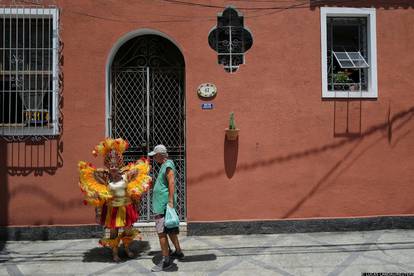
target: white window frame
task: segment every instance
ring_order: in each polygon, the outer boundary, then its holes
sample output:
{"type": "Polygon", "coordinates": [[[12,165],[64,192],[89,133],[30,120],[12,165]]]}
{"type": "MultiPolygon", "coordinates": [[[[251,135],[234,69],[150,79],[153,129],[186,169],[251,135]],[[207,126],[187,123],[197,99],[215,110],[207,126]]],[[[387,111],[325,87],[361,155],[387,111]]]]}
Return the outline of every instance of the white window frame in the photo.
{"type": "Polygon", "coordinates": [[[320,11],[321,19],[321,41],[322,73],[322,98],[378,98],[377,75],[377,57],[376,34],[376,12],[375,8],[351,8],[321,7],[320,11]],[[349,16],[350,17],[367,17],[367,36],[368,59],[370,68],[368,70],[368,87],[367,91],[328,91],[328,84],[327,59],[327,17],[332,17],[338,16],[343,17],[349,16]]]}
{"type": "MultiPolygon", "coordinates": [[[[52,97],[52,112],[53,116],[52,127],[50,131],[46,134],[40,134],[40,136],[49,135],[55,136],[60,134],[59,119],[60,115],[59,106],[59,85],[58,81],[59,77],[59,26],[59,12],[58,8],[53,7],[49,8],[40,8],[26,7],[12,8],[0,8],[0,17],[9,17],[13,16],[17,17],[21,16],[24,17],[29,16],[34,17],[39,16],[37,17],[51,16],[52,18],[53,37],[52,38],[52,71],[53,69],[52,78],[52,90],[53,88],[52,97]]],[[[35,133],[31,133],[13,134],[13,131],[9,133],[7,131],[4,135],[1,130],[0,132],[0,136],[5,135],[10,136],[39,136],[35,133]]]]}

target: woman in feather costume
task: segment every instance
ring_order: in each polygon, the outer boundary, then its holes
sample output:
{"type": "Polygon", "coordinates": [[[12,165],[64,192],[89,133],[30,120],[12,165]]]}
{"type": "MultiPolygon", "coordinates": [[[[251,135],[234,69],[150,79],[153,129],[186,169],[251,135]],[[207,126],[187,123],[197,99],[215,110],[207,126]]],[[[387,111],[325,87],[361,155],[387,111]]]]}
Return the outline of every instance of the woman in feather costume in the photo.
{"type": "Polygon", "coordinates": [[[149,190],[151,182],[151,178],[148,174],[150,170],[149,162],[145,159],[141,159],[124,167],[122,154],[128,148],[128,142],[120,138],[116,139],[108,138],[98,144],[93,151],[94,156],[100,155],[104,157],[104,164],[107,169],[96,169],[92,164],[81,161],[79,163],[80,180],[79,185],[85,197],[85,203],[97,207],[100,218],[100,223],[110,230],[110,237],[101,239],[99,244],[112,248],[113,256],[113,261],[120,261],[118,254],[118,248],[121,241],[124,245],[128,257],[133,257],[133,253],[129,249],[129,245],[132,241],[140,232],[133,228],[133,223],[137,221],[138,215],[136,208],[142,195],[149,190]],[[119,233],[119,228],[123,228],[123,232],[119,233]]]}

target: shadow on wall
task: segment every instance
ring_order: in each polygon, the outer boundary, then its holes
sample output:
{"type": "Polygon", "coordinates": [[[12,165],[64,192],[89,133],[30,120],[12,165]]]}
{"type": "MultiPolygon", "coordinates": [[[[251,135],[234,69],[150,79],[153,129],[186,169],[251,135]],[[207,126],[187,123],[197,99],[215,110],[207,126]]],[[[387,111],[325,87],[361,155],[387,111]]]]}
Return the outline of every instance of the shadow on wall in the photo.
{"type": "Polygon", "coordinates": [[[9,199],[8,186],[7,163],[7,146],[6,142],[0,139],[0,252],[4,249],[5,244],[5,240],[6,240],[8,236],[8,232],[6,227],[4,227],[8,225],[8,205],[9,199]]]}
{"type": "Polygon", "coordinates": [[[225,171],[228,178],[231,179],[236,171],[238,155],[238,147],[239,141],[238,137],[234,140],[229,140],[224,137],[224,161],[225,171]]]}
{"type": "Polygon", "coordinates": [[[362,100],[342,99],[344,100],[334,100],[334,137],[345,137],[350,138],[357,137],[361,136],[362,130],[361,131],[362,119],[362,100]]]}
{"type": "Polygon", "coordinates": [[[414,107],[402,112],[400,112],[391,117],[391,104],[389,104],[387,114],[386,123],[370,128],[368,132],[361,133],[360,137],[351,140],[355,141],[352,148],[344,154],[345,155],[333,165],[311,189],[308,193],[299,200],[296,203],[282,218],[289,218],[308,200],[318,191],[322,191],[324,187],[327,188],[333,186],[338,178],[342,175],[366,153],[370,149],[376,145],[382,140],[386,139],[390,147],[393,148],[403,139],[409,135],[414,129],[409,129],[402,132],[396,136],[392,134],[404,129],[402,128],[414,118],[414,107]],[[369,135],[378,131],[379,129],[384,134],[372,141],[368,144],[361,148],[362,143],[364,138],[369,135]]]}
{"type": "MultiPolygon", "coordinates": [[[[63,143],[62,139],[63,129],[63,115],[64,99],[63,95],[64,87],[64,73],[63,69],[64,63],[64,57],[63,52],[64,44],[60,39],[59,44],[59,51],[58,66],[59,70],[58,81],[59,92],[58,99],[58,109],[59,111],[58,122],[60,130],[60,136],[47,138],[34,136],[27,137],[27,140],[19,140],[21,137],[0,137],[0,251],[3,246],[2,241],[8,239],[8,231],[6,226],[9,224],[8,212],[10,199],[20,191],[37,195],[54,204],[58,201],[46,191],[35,185],[26,185],[20,186],[14,190],[9,191],[8,180],[9,176],[27,176],[31,174],[35,176],[41,176],[45,173],[50,175],[54,175],[58,169],[63,166],[63,143]]],[[[64,208],[65,204],[60,203],[59,206],[64,208]]]]}
{"type": "MultiPolygon", "coordinates": [[[[291,161],[321,154],[328,151],[344,147],[349,144],[356,143],[361,140],[368,138],[377,133],[387,133],[383,138],[386,137],[391,147],[394,147],[396,142],[400,140],[402,137],[397,138],[392,144],[390,138],[394,137],[392,133],[400,129],[414,117],[414,105],[408,109],[401,111],[391,116],[390,106],[387,111],[388,117],[386,122],[369,127],[368,129],[357,136],[348,137],[339,141],[312,148],[302,151],[295,152],[282,156],[277,156],[264,160],[248,163],[242,163],[236,167],[237,172],[249,171],[291,161]]],[[[196,185],[204,181],[207,181],[213,178],[221,177],[225,173],[225,169],[217,169],[219,170],[207,172],[197,176],[189,178],[189,182],[192,185],[196,185]]]]}
{"type": "Polygon", "coordinates": [[[387,9],[395,9],[400,8],[407,9],[414,6],[414,1],[410,0],[370,0],[366,1],[344,0],[335,1],[329,0],[309,0],[309,8],[314,9],[320,7],[364,7],[369,8],[371,7],[387,9]]]}
{"type": "MultiPolygon", "coordinates": [[[[32,174],[37,177],[41,176],[45,174],[54,175],[58,169],[63,166],[63,142],[59,136],[58,138],[44,139],[32,141],[30,140],[17,142],[0,139],[0,196],[0,240],[7,240],[8,235],[6,226],[9,224],[8,213],[10,199],[21,193],[25,193],[42,198],[59,209],[63,209],[73,205],[79,205],[79,199],[75,204],[74,200],[65,203],[61,202],[58,198],[46,190],[39,186],[26,184],[20,185],[11,191],[8,184],[8,178],[11,176],[24,177],[32,174]]],[[[34,224],[42,224],[40,222],[34,224]]]]}
{"type": "MultiPolygon", "coordinates": [[[[391,103],[389,105],[386,115],[386,122],[371,126],[367,130],[356,135],[351,135],[342,139],[339,141],[308,149],[303,151],[295,152],[282,156],[277,156],[264,160],[248,163],[243,163],[237,166],[236,171],[240,173],[268,167],[292,161],[322,154],[326,152],[342,148],[348,145],[352,145],[351,149],[346,152],[321,178],[316,184],[312,185],[308,193],[292,205],[291,209],[284,214],[281,218],[290,218],[303,204],[324,187],[329,187],[334,185],[336,179],[349,169],[352,165],[370,149],[382,140],[386,139],[390,147],[393,148],[413,131],[412,129],[405,129],[408,123],[412,121],[414,117],[414,106],[393,115],[391,113],[391,103]],[[359,149],[367,139],[375,134],[382,134],[372,141],[363,148],[359,149]],[[345,161],[352,160],[349,162],[345,161]]],[[[205,181],[220,177],[225,174],[227,169],[219,169],[219,170],[207,172],[195,177],[189,178],[188,184],[197,185],[205,181]]]]}
{"type": "Polygon", "coordinates": [[[63,150],[63,142],[60,137],[55,139],[43,140],[40,141],[12,142],[7,143],[8,160],[7,161],[7,173],[12,176],[26,176],[32,174],[36,176],[41,176],[45,173],[52,175],[60,168],[63,166],[63,160],[62,156],[63,150]]]}

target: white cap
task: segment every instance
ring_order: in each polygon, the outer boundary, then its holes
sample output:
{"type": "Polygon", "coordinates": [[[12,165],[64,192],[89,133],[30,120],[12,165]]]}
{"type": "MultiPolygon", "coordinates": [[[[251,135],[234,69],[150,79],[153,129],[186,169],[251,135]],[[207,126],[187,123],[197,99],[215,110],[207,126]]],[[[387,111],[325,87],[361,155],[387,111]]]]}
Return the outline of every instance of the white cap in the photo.
{"type": "Polygon", "coordinates": [[[156,146],[155,146],[153,151],[149,152],[148,155],[149,156],[153,156],[157,154],[166,154],[167,152],[167,150],[165,146],[161,144],[156,146]]]}

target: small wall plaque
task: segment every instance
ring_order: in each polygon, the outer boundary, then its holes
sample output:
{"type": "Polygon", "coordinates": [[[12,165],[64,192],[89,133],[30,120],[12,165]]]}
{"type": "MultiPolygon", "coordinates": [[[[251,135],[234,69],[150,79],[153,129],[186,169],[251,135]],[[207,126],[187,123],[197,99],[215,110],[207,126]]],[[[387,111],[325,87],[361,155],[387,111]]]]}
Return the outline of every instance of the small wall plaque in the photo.
{"type": "Polygon", "coordinates": [[[211,83],[203,83],[198,87],[197,92],[198,96],[204,98],[210,98],[215,97],[217,93],[217,89],[215,85],[211,83]]]}
{"type": "Polygon", "coordinates": [[[202,105],[201,103],[201,108],[204,110],[209,110],[213,109],[214,105],[213,107],[213,103],[203,103],[202,105]]]}

